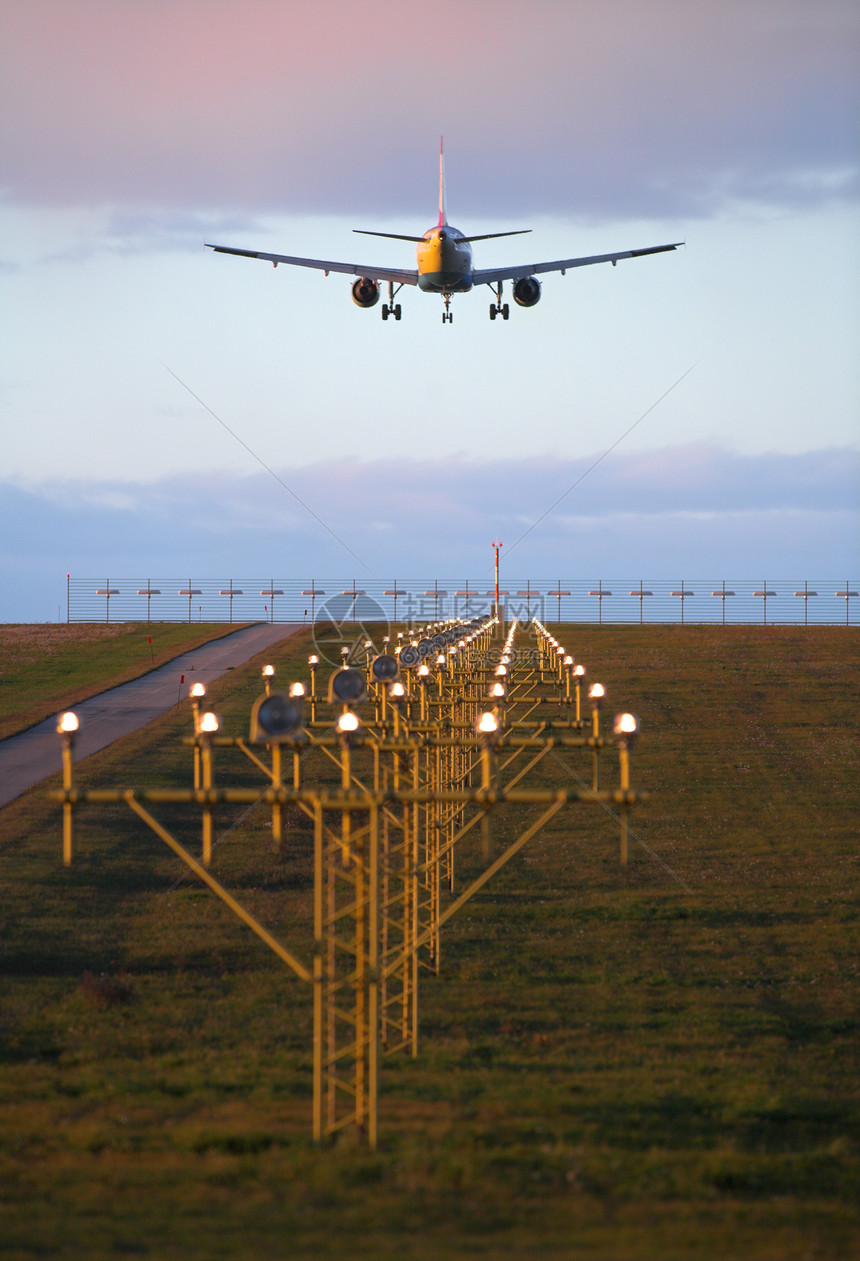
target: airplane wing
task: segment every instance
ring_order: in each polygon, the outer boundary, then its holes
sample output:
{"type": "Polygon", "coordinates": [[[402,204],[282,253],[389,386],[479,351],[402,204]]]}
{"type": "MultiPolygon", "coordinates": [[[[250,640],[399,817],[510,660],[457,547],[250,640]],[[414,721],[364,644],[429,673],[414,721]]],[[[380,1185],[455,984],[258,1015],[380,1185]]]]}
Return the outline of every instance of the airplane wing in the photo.
{"type": "Polygon", "coordinates": [[[516,280],[538,274],[556,271],[563,273],[568,269],[611,261],[614,267],[618,260],[665,252],[674,250],[685,243],[680,242],[646,248],[599,255],[525,265],[488,269],[475,269],[472,274],[473,284],[495,284],[504,280],[516,280]]]}
{"type": "Polygon", "coordinates": [[[217,252],[270,261],[275,267],[280,263],[321,270],[327,273],[332,272],[363,277],[379,281],[388,281],[398,284],[418,285],[418,270],[408,270],[373,267],[349,263],[295,257],[222,246],[206,243],[205,247],[217,252]]]}

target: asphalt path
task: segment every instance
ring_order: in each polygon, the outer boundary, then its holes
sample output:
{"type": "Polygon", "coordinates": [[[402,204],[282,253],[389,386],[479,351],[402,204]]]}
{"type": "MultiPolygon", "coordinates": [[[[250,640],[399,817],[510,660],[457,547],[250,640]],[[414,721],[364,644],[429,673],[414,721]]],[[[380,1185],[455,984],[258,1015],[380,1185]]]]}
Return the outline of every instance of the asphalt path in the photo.
{"type": "MultiPolygon", "coordinates": [[[[242,665],[259,652],[282,641],[301,628],[300,624],[262,624],[242,629],[184,654],[135,680],[108,690],[74,706],[81,725],[74,744],[76,763],[125,735],[140,729],[175,705],[196,681],[209,684],[230,669],[242,665]]],[[[0,742],[0,808],[61,768],[61,747],[54,716],[34,727],[0,742]]]]}

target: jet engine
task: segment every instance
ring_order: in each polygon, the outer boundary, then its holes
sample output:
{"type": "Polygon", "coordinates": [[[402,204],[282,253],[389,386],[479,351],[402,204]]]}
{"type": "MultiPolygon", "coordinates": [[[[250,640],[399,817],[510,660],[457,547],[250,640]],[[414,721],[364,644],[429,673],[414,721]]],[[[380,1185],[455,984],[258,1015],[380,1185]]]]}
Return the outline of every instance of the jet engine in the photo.
{"type": "Polygon", "coordinates": [[[515,301],[519,306],[529,308],[537,304],[541,296],[541,283],[534,277],[523,277],[516,281],[513,288],[513,296],[515,301]]]}
{"type": "Polygon", "coordinates": [[[361,277],[352,284],[351,289],[353,301],[361,308],[370,308],[377,304],[379,297],[379,286],[373,279],[361,277]]]}

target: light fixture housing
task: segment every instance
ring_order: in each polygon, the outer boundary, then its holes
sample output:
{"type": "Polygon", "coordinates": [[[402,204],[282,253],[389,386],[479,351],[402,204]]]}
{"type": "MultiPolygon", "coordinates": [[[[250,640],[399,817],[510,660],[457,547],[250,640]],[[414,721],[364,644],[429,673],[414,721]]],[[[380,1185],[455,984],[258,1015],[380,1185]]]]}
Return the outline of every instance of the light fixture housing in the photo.
{"type": "Polygon", "coordinates": [[[288,696],[281,692],[261,696],[256,700],[252,709],[250,723],[250,738],[252,742],[269,744],[294,743],[300,738],[304,717],[304,709],[301,696],[288,696]]]}
{"type": "Polygon", "coordinates": [[[366,699],[366,687],[364,675],[355,669],[345,667],[331,674],[329,682],[328,697],[329,703],[354,703],[366,699]]]}
{"type": "Polygon", "coordinates": [[[371,676],[374,682],[381,683],[390,683],[399,677],[399,664],[397,658],[387,653],[376,655],[371,664],[371,676]]]}

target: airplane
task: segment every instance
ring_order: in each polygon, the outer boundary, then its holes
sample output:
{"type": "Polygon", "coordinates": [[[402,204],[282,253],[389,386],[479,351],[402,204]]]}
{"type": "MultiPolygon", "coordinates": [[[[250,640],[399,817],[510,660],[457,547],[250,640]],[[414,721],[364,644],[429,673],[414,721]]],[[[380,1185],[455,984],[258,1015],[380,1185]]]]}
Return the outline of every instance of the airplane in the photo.
{"type": "Polygon", "coordinates": [[[469,292],[474,286],[486,284],[494,292],[494,300],[489,307],[490,320],[509,318],[509,304],[503,301],[503,283],[512,280],[514,302],[523,309],[535,306],[541,298],[541,284],[536,275],[551,272],[566,273],[567,269],[607,262],[615,266],[619,260],[676,250],[682,242],[605,254],[524,265],[482,269],[473,268],[471,246],[473,242],[528,233],[531,229],[468,235],[449,224],[447,217],[444,147],[440,142],[439,206],[438,223],[420,236],[356,229],[355,233],[416,243],[416,270],[407,270],[290,256],[205,243],[205,247],[217,252],[270,261],[276,269],[279,263],[356,276],[351,292],[354,302],[361,308],[371,308],[379,302],[381,282],[388,283],[388,298],[381,310],[382,319],[401,319],[401,305],[393,300],[403,285],[413,285],[425,292],[440,294],[444,302],[442,323],[452,323],[451,299],[454,294],[469,292]]]}

